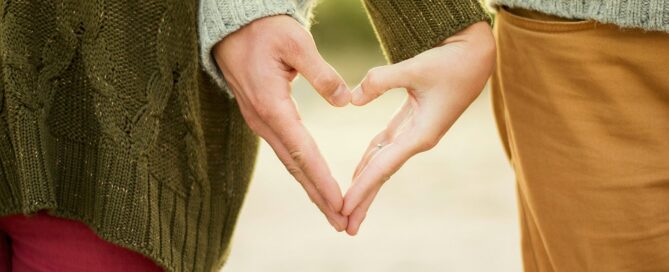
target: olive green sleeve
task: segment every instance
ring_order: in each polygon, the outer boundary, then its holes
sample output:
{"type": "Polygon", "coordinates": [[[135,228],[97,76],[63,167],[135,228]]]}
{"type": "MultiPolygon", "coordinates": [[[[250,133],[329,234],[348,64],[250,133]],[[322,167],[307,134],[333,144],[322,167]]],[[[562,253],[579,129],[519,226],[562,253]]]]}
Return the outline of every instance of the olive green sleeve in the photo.
{"type": "Polygon", "coordinates": [[[476,0],[362,0],[372,22],[377,36],[381,43],[387,59],[393,63],[399,62],[412,57],[420,53],[436,46],[448,37],[474,23],[481,21],[492,22],[490,17],[481,3],[476,0]]]}

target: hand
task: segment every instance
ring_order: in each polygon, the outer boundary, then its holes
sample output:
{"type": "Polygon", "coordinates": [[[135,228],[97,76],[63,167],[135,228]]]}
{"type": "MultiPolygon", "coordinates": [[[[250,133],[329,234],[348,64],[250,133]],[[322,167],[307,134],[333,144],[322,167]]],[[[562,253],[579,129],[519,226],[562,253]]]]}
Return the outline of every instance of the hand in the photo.
{"type": "Polygon", "coordinates": [[[353,184],[346,194],[342,214],[349,216],[347,231],[350,235],[356,235],[374,198],[381,187],[409,158],[416,154],[430,149],[435,146],[455,121],[480,93],[492,71],[495,59],[495,43],[489,25],[484,22],[479,22],[450,37],[439,46],[400,63],[371,69],[360,85],[353,91],[352,104],[362,106],[370,102],[388,90],[395,88],[406,88],[408,95],[406,101],[384,130],[373,139],[353,175],[353,184]]]}
{"type": "Polygon", "coordinates": [[[345,82],[337,73],[320,55],[310,34],[295,20],[288,16],[282,15],[262,18],[253,22],[225,38],[214,47],[214,55],[217,63],[236,98],[242,114],[250,128],[269,143],[287,169],[303,187],[311,199],[325,215],[332,226],[339,232],[347,227],[347,217],[340,214],[343,203],[342,193],[311,136],[302,124],[291,94],[291,83],[299,72],[332,106],[344,106],[350,103],[351,95],[345,82]]]}

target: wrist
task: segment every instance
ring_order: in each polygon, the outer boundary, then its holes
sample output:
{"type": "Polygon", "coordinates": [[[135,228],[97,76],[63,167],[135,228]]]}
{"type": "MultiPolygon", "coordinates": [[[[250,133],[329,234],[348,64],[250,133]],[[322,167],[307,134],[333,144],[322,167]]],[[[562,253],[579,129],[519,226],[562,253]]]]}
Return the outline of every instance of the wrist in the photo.
{"type": "Polygon", "coordinates": [[[495,44],[491,26],[485,21],[480,21],[469,26],[449,37],[443,41],[440,45],[444,45],[450,43],[461,41],[467,41],[479,43],[490,44],[495,44]]]}
{"type": "Polygon", "coordinates": [[[439,46],[443,46],[449,44],[461,43],[471,50],[475,51],[480,60],[493,63],[496,53],[496,44],[492,29],[489,23],[485,21],[481,21],[473,24],[464,29],[443,41],[439,46]]]}

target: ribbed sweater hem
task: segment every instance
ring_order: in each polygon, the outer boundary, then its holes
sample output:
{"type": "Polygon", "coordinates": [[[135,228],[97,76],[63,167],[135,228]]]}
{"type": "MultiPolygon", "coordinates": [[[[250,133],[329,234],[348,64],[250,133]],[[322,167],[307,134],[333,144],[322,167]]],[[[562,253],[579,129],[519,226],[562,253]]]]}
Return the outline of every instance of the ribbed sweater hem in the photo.
{"type": "Polygon", "coordinates": [[[30,178],[9,168],[11,160],[2,161],[0,180],[0,216],[16,214],[30,214],[43,210],[53,215],[83,222],[104,240],[143,254],[168,271],[209,271],[222,268],[225,258],[218,253],[226,252],[241,201],[232,201],[245,193],[245,189],[231,196],[225,191],[212,195],[211,191],[194,182],[189,186],[183,186],[156,179],[143,163],[137,161],[136,156],[129,152],[123,153],[117,149],[105,148],[108,144],[89,145],[70,140],[51,137],[46,137],[47,145],[56,149],[49,153],[56,155],[43,162],[41,157],[23,156],[26,160],[18,164],[35,165],[41,163],[48,167],[51,187],[12,187],[13,180],[30,178]],[[217,212],[225,216],[211,216],[211,207],[226,208],[217,212]]]}
{"type": "Polygon", "coordinates": [[[392,63],[400,62],[413,57],[425,51],[437,46],[447,38],[477,22],[484,21],[491,23],[491,19],[480,2],[476,0],[455,1],[441,0],[407,1],[365,0],[363,2],[372,20],[377,37],[381,43],[387,60],[392,63]]]}

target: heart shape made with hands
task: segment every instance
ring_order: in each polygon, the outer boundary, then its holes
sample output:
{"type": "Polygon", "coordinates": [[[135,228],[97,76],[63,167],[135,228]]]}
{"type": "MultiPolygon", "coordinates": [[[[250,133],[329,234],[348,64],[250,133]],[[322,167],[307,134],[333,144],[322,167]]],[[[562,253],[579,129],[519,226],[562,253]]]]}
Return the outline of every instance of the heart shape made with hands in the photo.
{"type": "Polygon", "coordinates": [[[494,43],[489,25],[485,22],[477,23],[449,38],[440,45],[396,64],[372,68],[360,84],[351,92],[342,78],[320,55],[311,35],[298,23],[288,16],[272,16],[256,20],[226,37],[213,48],[214,57],[239,105],[240,110],[249,127],[269,144],[287,169],[296,179],[335,229],[355,236],[374,198],[383,184],[413,155],[431,149],[442,137],[460,115],[482,90],[494,64],[494,43]],[[337,107],[350,105],[364,106],[390,89],[403,88],[407,89],[407,100],[384,129],[370,143],[354,173],[352,185],[343,196],[315,142],[302,123],[291,93],[291,84],[298,74],[302,75],[326,101],[337,107]]]}

